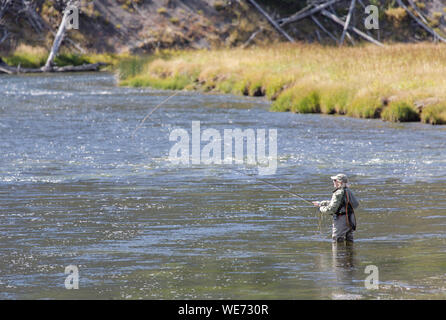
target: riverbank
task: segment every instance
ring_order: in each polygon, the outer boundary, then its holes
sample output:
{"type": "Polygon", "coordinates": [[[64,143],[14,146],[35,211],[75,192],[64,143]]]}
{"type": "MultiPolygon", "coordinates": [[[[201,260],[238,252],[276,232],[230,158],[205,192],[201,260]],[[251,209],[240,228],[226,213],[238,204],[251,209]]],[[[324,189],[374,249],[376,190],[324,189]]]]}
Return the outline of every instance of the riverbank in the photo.
{"type": "MultiPolygon", "coordinates": [[[[70,65],[75,66],[79,66],[85,64],[90,64],[102,62],[108,64],[107,70],[112,71],[119,63],[119,62],[129,57],[129,54],[114,54],[110,53],[98,54],[93,53],[83,54],[74,53],[66,51],[63,51],[57,55],[54,61],[57,66],[61,67],[70,65]]],[[[25,68],[41,68],[45,63],[49,55],[49,51],[43,47],[36,47],[25,45],[20,45],[12,54],[1,57],[4,62],[11,66],[25,68]]]]}
{"type": "Polygon", "coordinates": [[[253,96],[264,96],[273,101],[271,111],[288,111],[300,113],[313,113],[338,114],[362,118],[378,118],[388,121],[400,122],[407,121],[420,121],[433,124],[446,124],[446,46],[427,43],[420,44],[401,44],[389,45],[383,48],[370,45],[355,47],[331,47],[303,44],[281,44],[263,48],[183,51],[167,53],[149,58],[133,58],[119,64],[120,86],[148,86],[161,89],[210,91],[253,96]]]}

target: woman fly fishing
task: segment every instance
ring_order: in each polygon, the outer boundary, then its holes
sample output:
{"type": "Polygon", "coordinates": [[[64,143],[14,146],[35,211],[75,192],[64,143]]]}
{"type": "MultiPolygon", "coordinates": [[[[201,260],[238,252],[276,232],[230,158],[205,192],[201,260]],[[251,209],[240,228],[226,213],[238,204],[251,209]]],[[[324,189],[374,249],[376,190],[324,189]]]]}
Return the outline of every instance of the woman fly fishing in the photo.
{"type": "Polygon", "coordinates": [[[351,190],[348,187],[348,180],[346,174],[338,174],[338,175],[331,177],[335,189],[332,196],[331,200],[321,201],[322,202],[314,201],[313,204],[319,208],[320,212],[333,215],[332,236],[333,241],[337,242],[348,241],[353,241],[353,233],[356,229],[356,220],[354,211],[359,205],[358,201],[351,190]]]}

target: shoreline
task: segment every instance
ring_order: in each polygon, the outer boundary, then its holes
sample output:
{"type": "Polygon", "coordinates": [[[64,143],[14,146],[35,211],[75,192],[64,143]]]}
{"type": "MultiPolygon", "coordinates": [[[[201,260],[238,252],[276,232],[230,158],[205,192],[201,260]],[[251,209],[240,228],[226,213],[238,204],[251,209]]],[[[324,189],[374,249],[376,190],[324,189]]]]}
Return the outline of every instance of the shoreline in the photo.
{"type": "Polygon", "coordinates": [[[280,44],[266,48],[205,50],[165,52],[148,57],[132,57],[124,60],[118,65],[119,85],[135,87],[152,87],[156,89],[186,90],[223,93],[248,96],[262,96],[273,102],[270,111],[288,111],[298,113],[336,114],[358,118],[372,118],[395,122],[420,122],[432,124],[446,124],[446,75],[446,46],[427,44],[395,44],[380,48],[368,45],[359,47],[326,47],[318,45],[298,44],[280,44]]]}

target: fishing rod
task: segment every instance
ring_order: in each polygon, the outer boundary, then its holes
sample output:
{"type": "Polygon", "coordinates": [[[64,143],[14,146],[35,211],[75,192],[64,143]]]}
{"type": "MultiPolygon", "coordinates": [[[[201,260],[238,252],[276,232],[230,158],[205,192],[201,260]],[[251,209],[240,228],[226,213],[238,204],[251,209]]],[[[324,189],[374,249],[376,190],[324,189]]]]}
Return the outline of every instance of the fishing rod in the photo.
{"type": "Polygon", "coordinates": [[[136,132],[152,114],[166,102],[173,97],[182,91],[175,91],[174,93],[169,96],[150,111],[140,123],[134,130],[131,136],[133,138],[136,132]]]}
{"type": "MultiPolygon", "coordinates": [[[[267,185],[269,185],[279,190],[289,194],[305,202],[314,206],[313,202],[310,201],[295,193],[289,191],[274,184],[270,182],[252,175],[247,174],[242,171],[235,169],[231,169],[231,170],[239,173],[248,177],[253,177],[267,185]]],[[[146,116],[135,129],[132,134],[132,138],[133,138],[136,132],[153,113],[162,106],[162,105],[173,97],[177,95],[180,91],[175,92],[160,103],[146,115],[146,116]]],[[[319,231],[321,231],[321,228],[322,214],[320,214],[319,223],[318,222],[319,227],[319,231]]]]}
{"type": "MultiPolygon", "coordinates": [[[[303,201],[312,205],[315,205],[310,201],[308,200],[299,195],[289,191],[276,185],[265,180],[245,173],[242,171],[235,169],[231,169],[234,171],[242,174],[249,177],[253,177],[258,180],[277,189],[287,193],[302,200],[303,201]]],[[[132,134],[132,138],[136,132],[152,114],[166,102],[173,97],[179,93],[181,91],[177,91],[175,92],[160,103],[146,115],[146,116],[135,129],[132,134]]]]}
{"type": "Polygon", "coordinates": [[[252,177],[260,181],[277,189],[287,193],[304,201],[312,205],[313,206],[314,204],[310,201],[295,193],[291,192],[286,189],[280,187],[270,182],[252,175],[247,174],[242,171],[235,169],[230,169],[234,171],[242,174],[249,177],[252,177]]]}
{"type": "MultiPolygon", "coordinates": [[[[242,171],[235,169],[229,169],[231,170],[242,174],[249,177],[252,177],[262,182],[275,188],[279,190],[287,193],[302,200],[303,201],[310,204],[314,206],[313,202],[310,201],[295,193],[291,192],[286,189],[280,187],[270,182],[252,175],[247,174],[242,171]]],[[[318,230],[321,234],[322,232],[322,223],[323,217],[322,213],[318,210],[317,211],[319,212],[318,225],[318,230]]]]}

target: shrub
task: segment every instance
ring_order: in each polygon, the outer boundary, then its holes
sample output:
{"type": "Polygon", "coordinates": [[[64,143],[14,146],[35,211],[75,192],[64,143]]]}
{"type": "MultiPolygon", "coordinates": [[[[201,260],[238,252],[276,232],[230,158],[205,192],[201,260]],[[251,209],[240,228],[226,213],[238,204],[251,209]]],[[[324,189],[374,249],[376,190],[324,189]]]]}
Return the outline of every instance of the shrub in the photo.
{"type": "Polygon", "coordinates": [[[141,74],[148,60],[148,58],[138,57],[133,57],[125,59],[124,59],[120,61],[118,65],[119,71],[119,79],[124,80],[138,75],[141,74]]]}
{"type": "Polygon", "coordinates": [[[234,80],[232,79],[228,79],[217,83],[216,86],[216,88],[217,90],[227,94],[232,93],[232,92],[234,85],[234,80]]]}
{"type": "Polygon", "coordinates": [[[275,75],[274,76],[270,76],[265,78],[265,94],[268,99],[275,100],[281,92],[283,90],[287,87],[289,86],[293,79],[275,75]]]}
{"type": "Polygon", "coordinates": [[[343,114],[347,113],[348,100],[350,95],[349,91],[345,88],[338,86],[333,87],[323,87],[321,91],[321,99],[320,104],[321,112],[325,114],[333,114],[337,113],[339,114],[343,114]]]}
{"type": "Polygon", "coordinates": [[[441,12],[433,12],[433,18],[436,19],[441,19],[443,15],[443,13],[441,12]]]}
{"type": "Polygon", "coordinates": [[[224,9],[226,4],[224,1],[220,1],[218,0],[216,1],[215,1],[213,5],[214,9],[217,9],[215,10],[220,11],[224,9]]]}
{"type": "Polygon", "coordinates": [[[57,66],[76,65],[80,65],[90,63],[89,59],[88,58],[84,56],[71,53],[63,53],[65,54],[60,54],[55,57],[54,62],[57,66]]]}
{"type": "Polygon", "coordinates": [[[400,26],[402,22],[405,18],[407,16],[407,12],[403,8],[399,7],[395,8],[390,8],[385,11],[386,16],[391,20],[396,27],[400,26]]]}
{"type": "Polygon", "coordinates": [[[356,117],[365,118],[379,118],[381,113],[382,108],[382,104],[379,96],[376,92],[366,91],[362,91],[356,94],[352,101],[351,105],[349,106],[347,111],[347,115],[356,117]]]}
{"type": "Polygon", "coordinates": [[[421,9],[425,9],[426,6],[425,3],[421,2],[422,1],[417,1],[416,4],[417,7],[421,9]]]}
{"type": "Polygon", "coordinates": [[[296,85],[284,91],[277,99],[273,104],[272,110],[277,111],[290,111],[298,113],[320,113],[320,94],[316,86],[314,87],[308,86],[296,85]]]}
{"type": "Polygon", "coordinates": [[[421,117],[422,122],[426,123],[435,124],[446,124],[446,104],[442,103],[444,104],[437,104],[428,106],[424,108],[422,112],[421,117]]]}
{"type": "Polygon", "coordinates": [[[167,13],[167,9],[165,7],[161,7],[157,9],[157,13],[163,15],[167,13]]]}
{"type": "Polygon", "coordinates": [[[26,45],[19,45],[12,55],[4,58],[4,61],[10,65],[17,66],[19,65],[24,68],[36,68],[40,67],[44,65],[48,56],[48,53],[46,49],[42,47],[34,47],[26,45]]]}
{"type": "Polygon", "coordinates": [[[395,122],[400,122],[419,121],[420,119],[419,115],[412,105],[407,102],[403,101],[397,101],[395,102],[391,102],[390,105],[385,108],[381,114],[381,117],[383,120],[395,122]]]}
{"type": "Polygon", "coordinates": [[[235,81],[233,87],[232,92],[233,94],[237,94],[248,95],[249,93],[249,83],[248,79],[244,78],[237,81],[235,81]]]}
{"type": "Polygon", "coordinates": [[[273,103],[271,107],[272,112],[273,111],[286,112],[291,110],[293,99],[292,91],[288,89],[288,90],[283,91],[273,103]]]}

